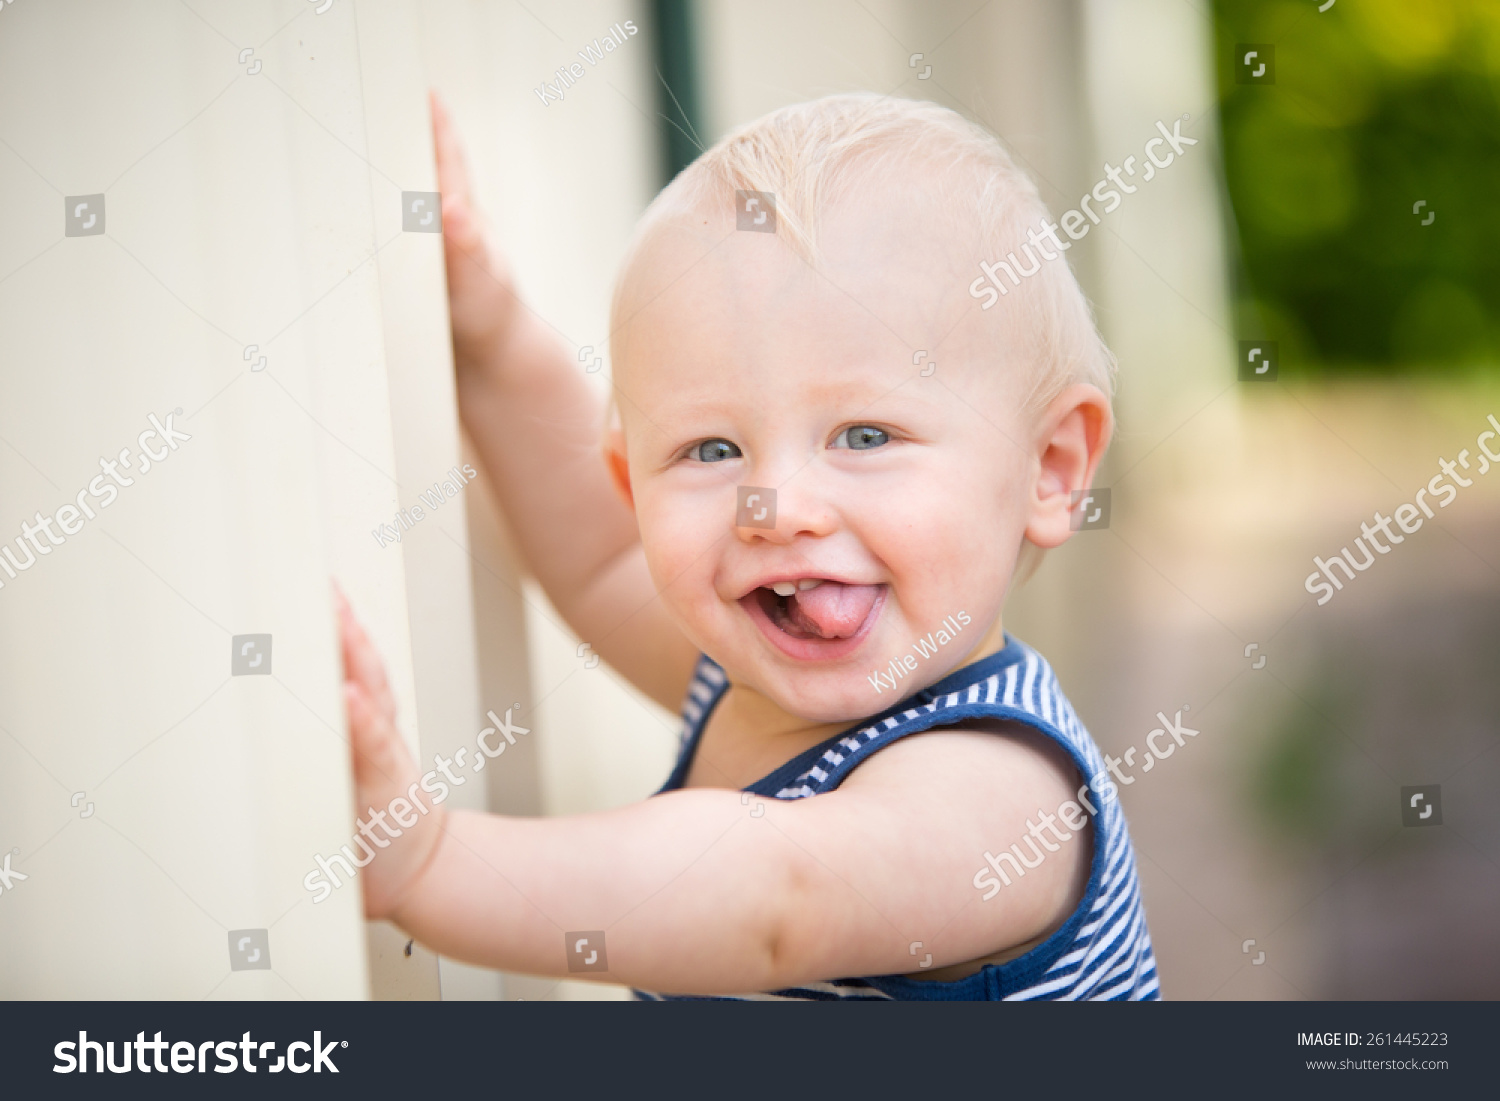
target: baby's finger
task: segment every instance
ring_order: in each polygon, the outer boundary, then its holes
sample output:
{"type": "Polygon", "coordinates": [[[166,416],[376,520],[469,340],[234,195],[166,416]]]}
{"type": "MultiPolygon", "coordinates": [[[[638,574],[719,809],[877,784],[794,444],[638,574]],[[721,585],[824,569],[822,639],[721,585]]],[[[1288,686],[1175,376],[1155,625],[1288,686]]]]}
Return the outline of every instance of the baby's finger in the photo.
{"type": "Polygon", "coordinates": [[[338,609],[345,679],[360,686],[370,699],[373,705],[390,715],[394,715],[394,702],[381,658],[346,602],[338,609]]]}
{"type": "Polygon", "coordinates": [[[452,196],[463,200],[467,203],[470,193],[469,178],[461,144],[445,104],[436,91],[432,90],[429,95],[431,110],[439,189],[444,197],[452,196]]]}
{"type": "Polygon", "coordinates": [[[350,728],[352,753],[356,780],[362,785],[374,788],[400,784],[410,768],[410,761],[399,733],[391,725],[386,715],[374,705],[362,688],[356,684],[345,684],[345,704],[350,728]]]}
{"type": "Polygon", "coordinates": [[[445,256],[448,262],[450,284],[465,273],[455,268],[467,256],[482,268],[486,265],[483,256],[483,228],[478,212],[474,207],[468,170],[461,142],[441,97],[434,90],[430,94],[439,191],[441,195],[443,231],[445,256]]]}
{"type": "Polygon", "coordinates": [[[478,220],[466,196],[444,194],[441,199],[441,204],[445,253],[451,258],[455,253],[474,254],[484,242],[478,220]]]}

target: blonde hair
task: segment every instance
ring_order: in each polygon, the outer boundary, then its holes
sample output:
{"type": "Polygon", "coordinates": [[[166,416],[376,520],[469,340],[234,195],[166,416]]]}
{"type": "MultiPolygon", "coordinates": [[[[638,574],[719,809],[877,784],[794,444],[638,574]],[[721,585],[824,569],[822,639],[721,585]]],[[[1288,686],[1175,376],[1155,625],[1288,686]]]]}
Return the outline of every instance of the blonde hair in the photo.
{"type": "MultiPolygon", "coordinates": [[[[950,109],[928,102],[857,93],[834,95],[778,109],[729,133],[689,165],[655,198],[641,218],[617,280],[611,312],[611,333],[622,323],[623,290],[642,245],[661,222],[713,203],[729,206],[738,190],[768,192],[775,196],[776,233],[794,253],[816,267],[818,215],[874,169],[905,161],[908,170],[895,176],[899,186],[940,194],[939,210],[965,235],[980,242],[988,259],[1001,260],[1025,246],[1026,232],[1050,220],[1036,187],[992,134],[950,109]]],[[[1042,270],[1014,286],[1005,286],[1005,304],[1024,317],[1024,354],[1036,367],[1026,405],[1042,409],[1071,383],[1090,383],[1110,398],[1114,390],[1115,360],[1098,333],[1090,307],[1067,263],[1037,262],[1042,270]]]]}

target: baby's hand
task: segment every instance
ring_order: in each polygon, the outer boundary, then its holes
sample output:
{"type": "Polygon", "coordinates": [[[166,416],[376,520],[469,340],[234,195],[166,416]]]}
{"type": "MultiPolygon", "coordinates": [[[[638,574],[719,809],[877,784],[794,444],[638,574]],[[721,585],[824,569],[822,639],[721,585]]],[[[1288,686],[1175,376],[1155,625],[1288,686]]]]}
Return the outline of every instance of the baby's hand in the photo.
{"type": "Polygon", "coordinates": [[[418,771],[395,725],[395,708],[381,660],[340,591],[335,587],[335,601],[339,619],[345,677],[344,694],[350,730],[357,817],[370,816],[365,822],[372,822],[377,811],[385,814],[386,831],[374,824],[365,833],[366,844],[375,849],[375,858],[361,872],[366,917],[375,919],[391,917],[434,856],[444,832],[446,810],[430,804],[414,825],[402,830],[385,811],[399,797],[421,807],[418,771]]]}
{"type": "Polygon", "coordinates": [[[505,342],[519,313],[508,266],[488,245],[484,222],[472,197],[468,172],[461,144],[445,107],[435,91],[430,96],[439,188],[442,198],[442,225],[455,364],[459,372],[490,361],[505,342]]]}

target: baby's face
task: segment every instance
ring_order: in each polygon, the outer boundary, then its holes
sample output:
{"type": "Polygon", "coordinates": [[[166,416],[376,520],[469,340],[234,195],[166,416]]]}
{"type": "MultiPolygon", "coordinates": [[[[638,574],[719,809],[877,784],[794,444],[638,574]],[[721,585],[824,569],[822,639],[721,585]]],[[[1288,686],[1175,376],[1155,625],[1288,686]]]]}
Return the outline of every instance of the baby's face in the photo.
{"type": "Polygon", "coordinates": [[[984,312],[966,290],[979,261],[976,244],[915,201],[875,191],[845,199],[820,222],[821,274],[767,233],[735,231],[732,212],[704,211],[677,219],[656,232],[635,264],[612,347],[634,506],[650,568],[661,597],[694,643],[725,667],[734,682],[753,687],[793,714],[819,721],[852,720],[875,712],[957,667],[999,615],[1031,512],[1038,472],[1036,419],[1020,407],[1033,371],[996,337],[1016,321],[1003,308],[984,312]],[[917,667],[878,693],[870,675],[905,657],[917,667]],[[912,644],[943,629],[954,637],[929,657],[917,657],[912,644]],[[739,487],[759,498],[741,511],[739,487]]]}

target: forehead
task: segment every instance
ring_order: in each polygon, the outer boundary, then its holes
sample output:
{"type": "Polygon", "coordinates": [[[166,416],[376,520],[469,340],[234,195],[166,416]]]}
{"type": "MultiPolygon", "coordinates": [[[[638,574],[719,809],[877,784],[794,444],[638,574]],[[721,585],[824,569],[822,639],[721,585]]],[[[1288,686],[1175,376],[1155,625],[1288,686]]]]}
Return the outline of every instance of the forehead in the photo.
{"type": "Polygon", "coordinates": [[[722,387],[785,381],[790,372],[809,384],[890,386],[911,375],[916,351],[958,362],[996,348],[998,331],[967,292],[983,250],[971,203],[966,210],[944,199],[938,188],[902,177],[919,171],[916,165],[896,163],[871,167],[831,194],[817,214],[817,260],[801,258],[779,235],[737,229],[733,191],[660,218],[642,242],[626,274],[615,323],[613,354],[618,379],[640,385],[671,378],[676,386],[686,365],[692,379],[722,387]]]}

